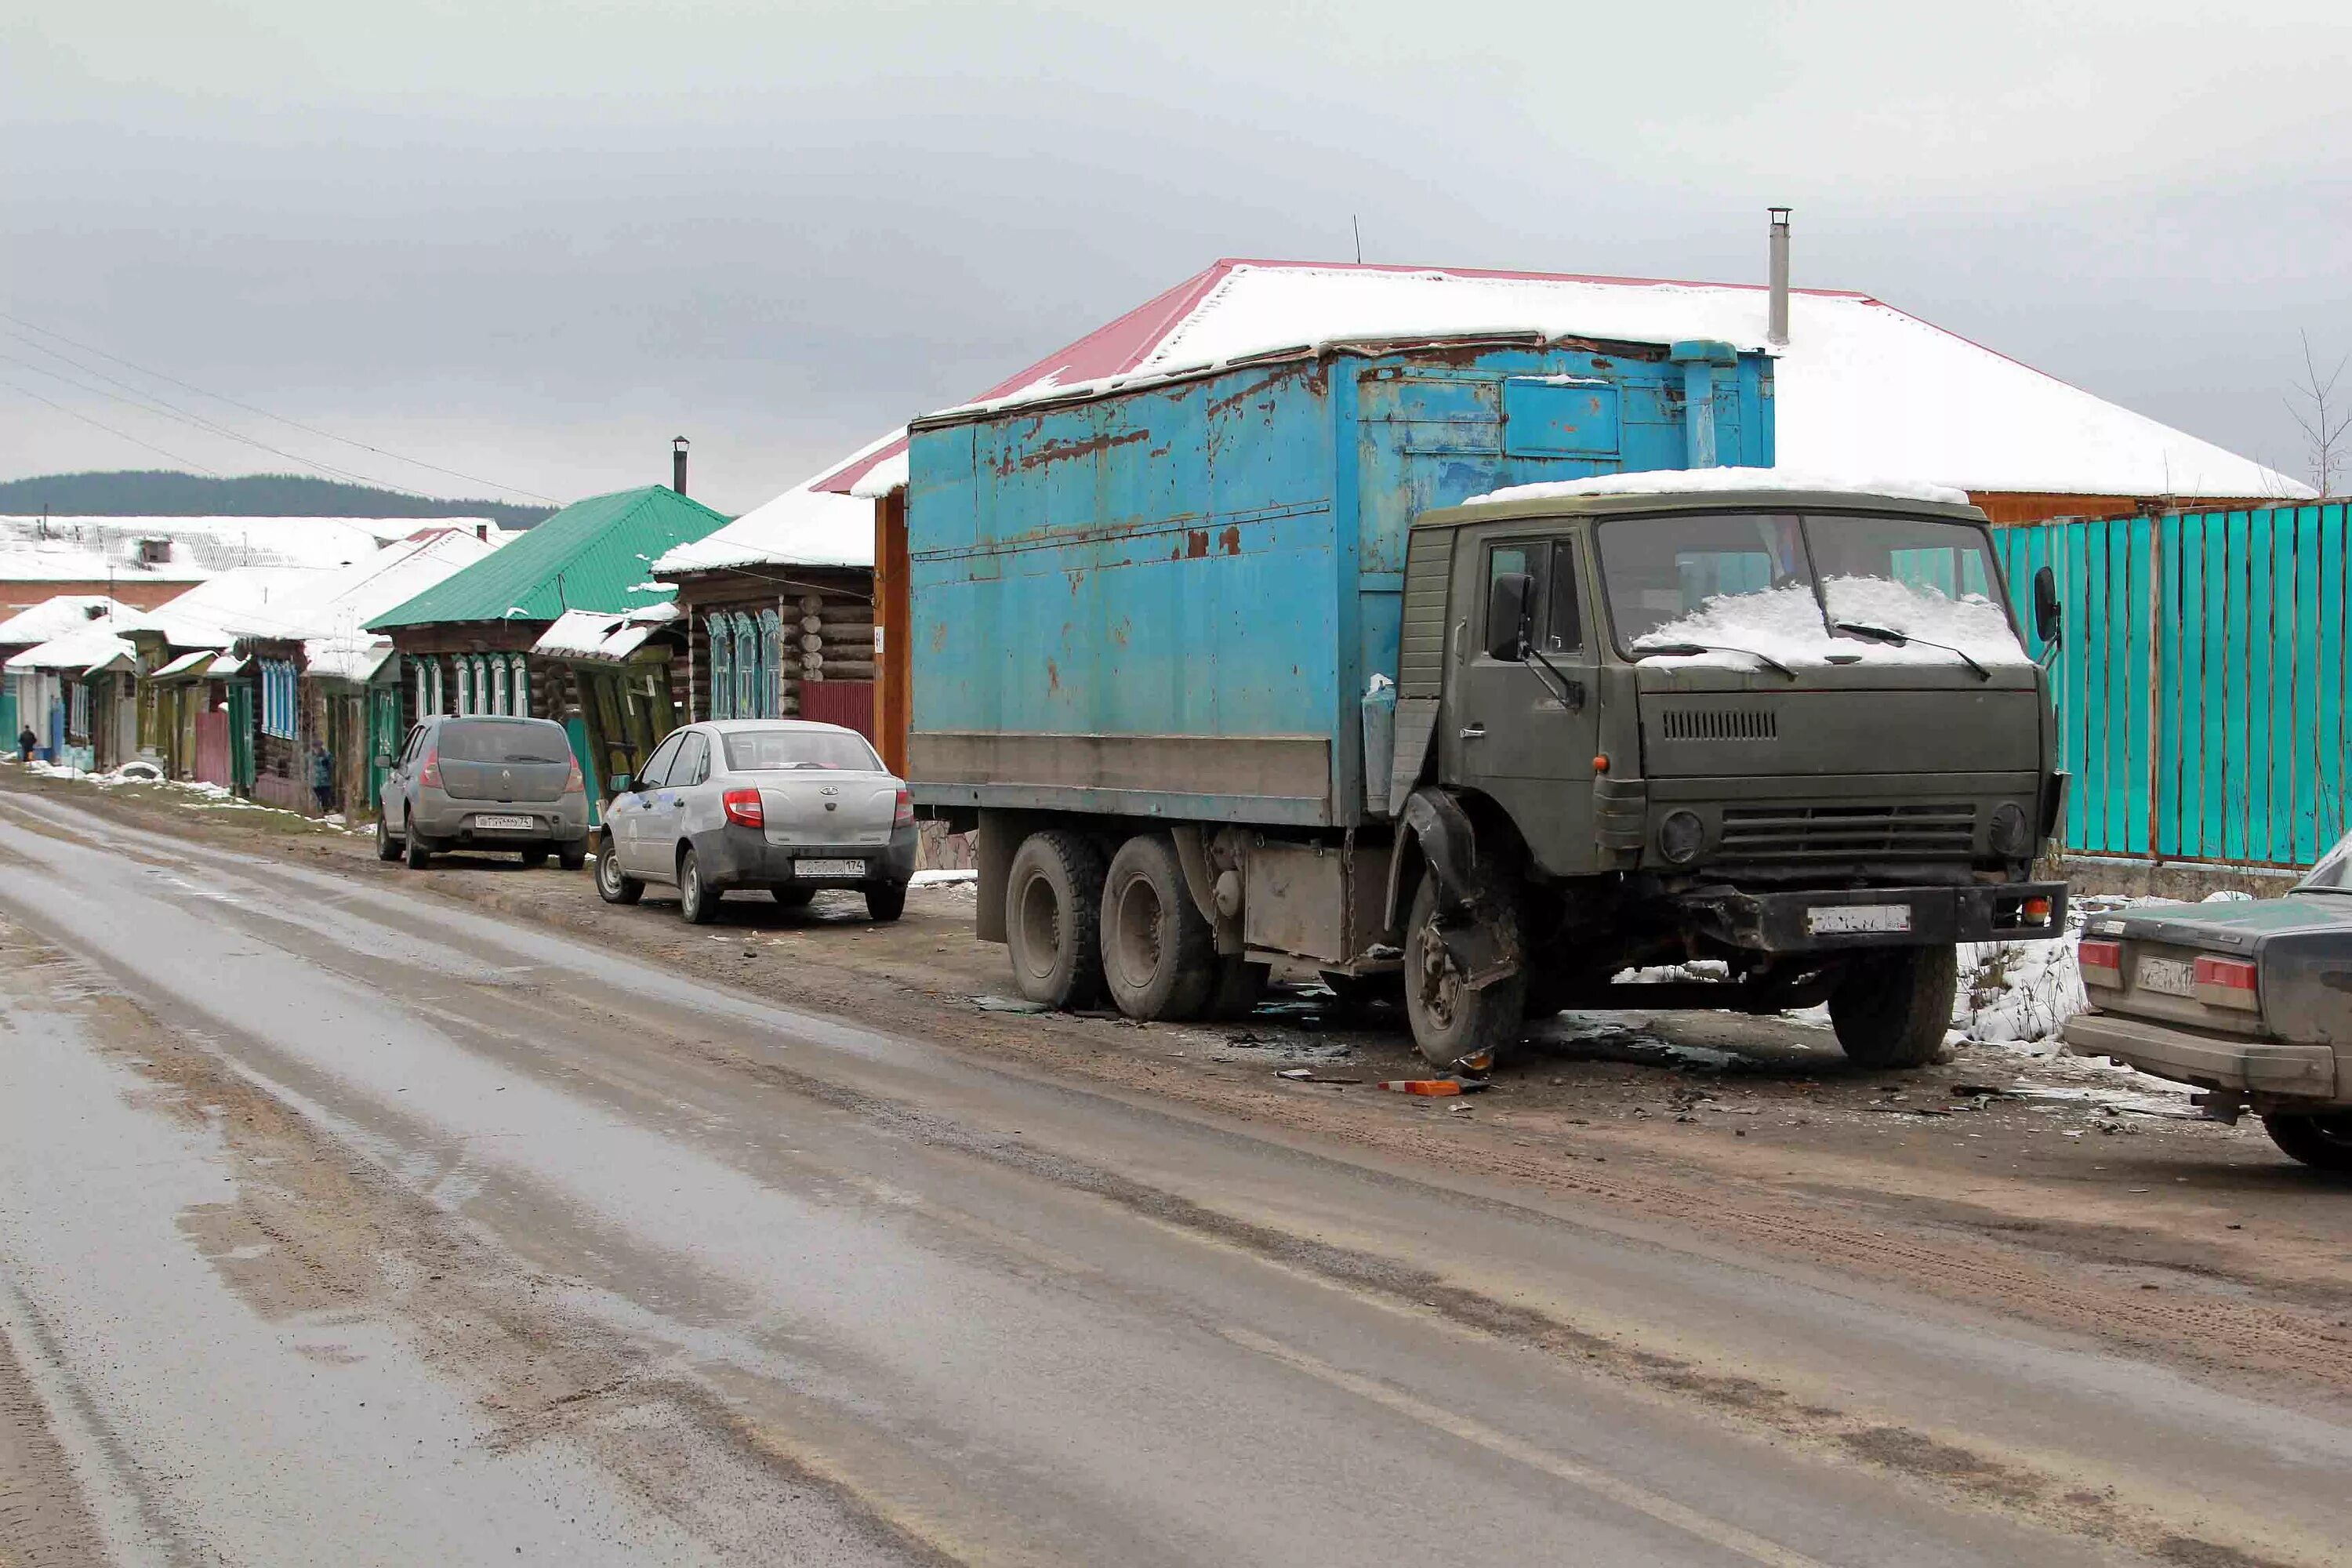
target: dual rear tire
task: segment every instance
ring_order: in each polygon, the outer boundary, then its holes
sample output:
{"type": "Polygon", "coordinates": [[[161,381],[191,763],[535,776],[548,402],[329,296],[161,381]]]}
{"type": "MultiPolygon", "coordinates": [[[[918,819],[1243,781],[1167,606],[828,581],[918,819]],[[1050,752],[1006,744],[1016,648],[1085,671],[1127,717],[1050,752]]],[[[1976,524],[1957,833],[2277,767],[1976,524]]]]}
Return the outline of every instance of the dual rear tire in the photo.
{"type": "Polygon", "coordinates": [[[1216,953],[1213,930],[1191,897],[1173,843],[1164,833],[1138,834],[1122,842],[1107,865],[1095,842],[1065,829],[1033,834],[1016,851],[1006,881],[1006,932],[1016,985],[1026,999],[1056,1007],[1084,1009],[1107,998],[1125,1016],[1141,1020],[1178,1021],[1244,1014],[1254,1005],[1265,977],[1263,968],[1216,953]]]}

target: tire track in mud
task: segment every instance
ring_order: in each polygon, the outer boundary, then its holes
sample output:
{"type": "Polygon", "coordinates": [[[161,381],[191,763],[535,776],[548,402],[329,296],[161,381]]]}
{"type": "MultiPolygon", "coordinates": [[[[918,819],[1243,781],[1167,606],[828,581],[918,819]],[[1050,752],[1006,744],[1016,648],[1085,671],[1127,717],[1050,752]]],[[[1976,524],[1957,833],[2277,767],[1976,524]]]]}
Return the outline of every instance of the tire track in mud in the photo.
{"type": "Polygon", "coordinates": [[[2162,1562],[2221,1568],[2326,1568],[2340,1560],[2336,1543],[2279,1539],[2263,1556],[2195,1532],[2220,1520],[2242,1540],[2277,1539],[2281,1533],[2264,1521],[2201,1501],[2192,1513],[2168,1499],[2095,1488],[2023,1458],[1990,1455],[1955,1438],[1888,1424],[1802,1399],[1762,1378],[1730,1374],[1458,1285],[1434,1270],[1241,1218],[1014,1137],[982,1132],[906,1104],[715,1046],[681,1044],[677,1049],[845,1112],[888,1132],[1083,1193],[1179,1233],[1221,1244],[1472,1332],[1528,1346],[1678,1404],[1698,1404],[1729,1424],[1879,1470],[1963,1502],[2018,1514],[2043,1527],[2147,1552],[2162,1562]]]}
{"type": "MultiPolygon", "coordinates": [[[[1013,1072],[1062,1072],[1213,1119],[1301,1133],[1492,1183],[1496,1177],[1735,1246],[2178,1356],[2352,1388],[2352,1338],[2272,1310],[2224,1301],[2150,1300],[2141,1292],[2069,1281],[2010,1247],[1972,1237],[1889,1235],[1895,1222],[1874,1215],[1865,1223],[1801,1204],[1727,1200],[1721,1188],[1701,1193],[1653,1173],[1601,1173],[1588,1162],[1515,1153],[1489,1141],[1459,1144],[1431,1140],[1428,1126],[1284,1090],[1143,1079],[1095,1032],[1063,1019],[942,1019],[939,1000],[902,976],[887,980],[808,953],[793,986],[719,963],[700,949],[632,933],[620,941],[599,912],[459,879],[427,889],[474,906],[636,952],[733,986],[783,994],[794,1005],[834,1012],[866,1027],[895,1030],[1013,1072]]],[[[1701,1405],[1733,1425],[2074,1534],[2128,1546],[2169,1563],[2248,1568],[2336,1561],[2336,1545],[2291,1541],[2255,1555],[2211,1538],[2217,1524],[2243,1542],[2265,1539],[2263,1523],[2209,1510],[2201,1524],[2178,1499],[2116,1496],[2028,1460],[1977,1450],[1964,1439],[1885,1423],[1807,1401],[1761,1378],[1734,1375],[1458,1286],[1433,1271],[1231,1215],[1086,1163],[969,1130],[916,1110],[718,1047],[669,1046],[948,1149],[1083,1192],[1171,1229],[1233,1247],[1465,1331],[1524,1343],[1675,1402],[1701,1405]]],[[[1518,1207],[1538,1223],[1553,1217],[1486,1193],[1476,1201],[1518,1207]]],[[[1344,1152],[1315,1156],[1351,1169],[1344,1152]]]]}
{"type": "MultiPolygon", "coordinates": [[[[562,1436],[573,1442],[637,1500],[730,1559],[943,1568],[956,1560],[878,1514],[838,1475],[825,1475],[673,1363],[667,1350],[644,1344],[555,1300],[565,1281],[519,1266],[471,1226],[401,1185],[363,1153],[346,1148],[194,1038],[166,1026],[78,959],[0,915],[0,979],[50,1010],[81,1015],[94,1046],[147,1084],[145,1108],[216,1134],[237,1186],[235,1200],[184,1210],[179,1228],[249,1309],[267,1321],[361,1313],[390,1324],[477,1401],[492,1424],[484,1447],[497,1453],[562,1436]]],[[[17,1397],[5,1336],[0,1336],[0,1568],[99,1568],[113,1562],[95,1534],[79,1533],[41,1406],[17,1397]],[[37,1555],[21,1549],[9,1507],[20,1506],[37,1555]]]]}
{"type": "MultiPolygon", "coordinates": [[[[0,1568],[110,1568],[112,1561],[97,1521],[87,1503],[70,1458],[52,1428],[47,1406],[19,1363],[9,1335],[0,1331],[0,1568]]],[[[15,1314],[22,1316],[23,1302],[16,1301],[15,1314]]],[[[0,1289],[15,1290],[4,1279],[0,1289]]]]}

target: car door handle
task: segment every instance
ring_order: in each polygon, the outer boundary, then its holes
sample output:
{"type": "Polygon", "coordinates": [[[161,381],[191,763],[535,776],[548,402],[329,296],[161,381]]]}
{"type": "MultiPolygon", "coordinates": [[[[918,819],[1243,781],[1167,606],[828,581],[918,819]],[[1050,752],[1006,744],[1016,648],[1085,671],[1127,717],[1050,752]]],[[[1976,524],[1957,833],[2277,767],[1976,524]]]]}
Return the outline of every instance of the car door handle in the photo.
{"type": "Polygon", "coordinates": [[[1487,729],[1481,723],[1464,726],[1459,731],[1459,739],[1471,740],[1485,738],[1487,729]]]}

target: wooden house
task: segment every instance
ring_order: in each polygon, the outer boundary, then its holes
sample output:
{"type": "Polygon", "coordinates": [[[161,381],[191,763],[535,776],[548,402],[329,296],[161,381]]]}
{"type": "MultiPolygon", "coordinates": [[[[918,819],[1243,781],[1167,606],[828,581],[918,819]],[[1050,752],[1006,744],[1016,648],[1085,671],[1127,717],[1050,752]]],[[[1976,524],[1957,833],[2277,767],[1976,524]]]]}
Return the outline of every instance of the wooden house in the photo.
{"type": "Polygon", "coordinates": [[[604,780],[616,772],[635,773],[654,743],[673,728],[683,673],[671,668],[675,638],[649,633],[633,650],[626,672],[541,649],[541,640],[572,611],[618,617],[670,601],[672,589],[651,582],[651,563],[674,548],[713,533],[729,522],[725,516],[668,487],[649,486],[578,500],[496,552],[368,623],[390,639],[398,655],[401,723],[432,713],[506,713],[547,718],[566,723],[596,800],[604,780]],[[595,682],[607,677],[617,684],[600,696],[595,682]],[[615,721],[605,723],[606,696],[614,700],[615,721]]]}

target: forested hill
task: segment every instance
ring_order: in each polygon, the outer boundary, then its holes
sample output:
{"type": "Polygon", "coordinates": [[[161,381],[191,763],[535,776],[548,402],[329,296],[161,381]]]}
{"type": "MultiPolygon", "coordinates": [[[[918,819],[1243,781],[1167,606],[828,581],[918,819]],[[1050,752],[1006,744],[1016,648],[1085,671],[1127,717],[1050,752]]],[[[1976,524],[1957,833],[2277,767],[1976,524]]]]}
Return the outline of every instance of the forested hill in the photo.
{"type": "Polygon", "coordinates": [[[99,516],[307,516],[367,518],[482,517],[510,528],[527,528],[551,514],[552,508],[488,500],[422,498],[383,489],[297,475],[268,474],[216,479],[180,472],[154,470],[72,473],[0,481],[0,513],[99,516]]]}

